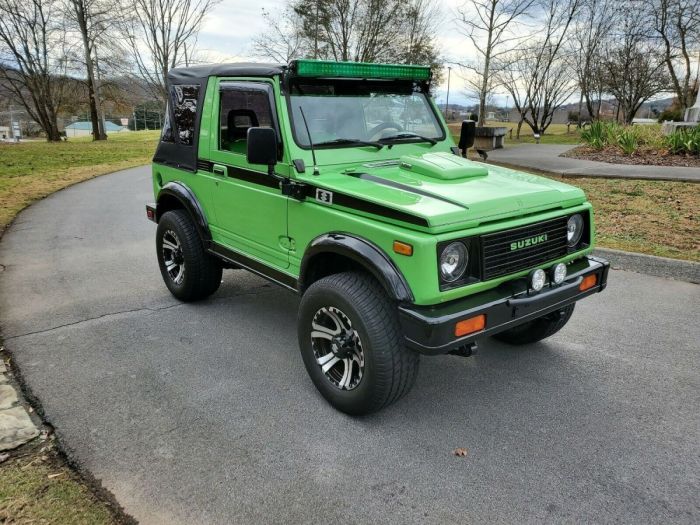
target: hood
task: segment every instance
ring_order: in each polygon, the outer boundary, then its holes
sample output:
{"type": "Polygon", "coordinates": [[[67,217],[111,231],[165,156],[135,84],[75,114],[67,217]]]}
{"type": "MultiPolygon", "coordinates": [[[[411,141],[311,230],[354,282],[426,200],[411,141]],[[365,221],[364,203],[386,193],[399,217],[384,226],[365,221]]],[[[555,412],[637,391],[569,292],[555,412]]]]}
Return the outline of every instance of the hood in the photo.
{"type": "Polygon", "coordinates": [[[484,223],[560,208],[567,208],[585,202],[585,195],[581,189],[550,179],[496,166],[468,160],[450,153],[427,153],[422,155],[406,155],[397,160],[364,163],[360,165],[339,167],[336,173],[327,173],[313,181],[318,185],[408,213],[424,219],[431,229],[436,228],[442,231],[453,229],[477,226],[484,223]]]}

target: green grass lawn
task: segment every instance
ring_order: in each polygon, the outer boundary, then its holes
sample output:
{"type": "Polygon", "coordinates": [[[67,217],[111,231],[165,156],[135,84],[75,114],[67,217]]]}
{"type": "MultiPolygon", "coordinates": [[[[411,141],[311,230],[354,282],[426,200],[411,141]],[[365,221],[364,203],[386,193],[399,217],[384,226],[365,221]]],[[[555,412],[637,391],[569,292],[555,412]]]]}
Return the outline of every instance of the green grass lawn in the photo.
{"type": "Polygon", "coordinates": [[[40,141],[23,142],[19,144],[9,143],[0,143],[0,231],[1,233],[18,212],[33,202],[69,185],[103,174],[148,163],[152,157],[159,135],[158,131],[141,131],[111,135],[107,141],[93,142],[89,137],[72,139],[67,142],[51,143],[40,141]]]}
{"type": "Polygon", "coordinates": [[[598,246],[700,262],[700,184],[680,182],[593,178],[565,178],[551,176],[556,179],[582,188],[594,207],[598,246]]]}
{"type": "Polygon", "coordinates": [[[57,456],[55,452],[48,450],[36,450],[36,446],[31,450],[12,458],[0,465],[0,523],[15,524],[62,524],[115,525],[123,521],[108,505],[98,499],[57,456]]]}

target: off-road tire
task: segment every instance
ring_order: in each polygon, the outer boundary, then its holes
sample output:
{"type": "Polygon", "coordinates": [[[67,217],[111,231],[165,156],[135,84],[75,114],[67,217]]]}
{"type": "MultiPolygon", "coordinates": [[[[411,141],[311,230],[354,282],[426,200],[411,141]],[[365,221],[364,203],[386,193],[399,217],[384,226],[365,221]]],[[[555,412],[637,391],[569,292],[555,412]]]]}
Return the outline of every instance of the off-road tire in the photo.
{"type": "Polygon", "coordinates": [[[156,238],[156,245],[158,261],[163,280],[173,296],[182,301],[189,302],[203,299],[214,293],[220,285],[222,276],[222,265],[220,261],[206,252],[199,234],[188,213],[184,210],[173,210],[163,214],[158,223],[156,238]],[[180,244],[182,258],[184,262],[184,276],[179,283],[172,278],[166,267],[163,248],[164,238],[168,231],[173,232],[180,244]]]}
{"type": "Polygon", "coordinates": [[[396,401],[409,392],[415,380],[419,366],[419,354],[404,345],[398,319],[397,307],[386,294],[383,288],[369,275],[359,272],[346,272],[328,276],[312,284],[304,294],[299,308],[298,323],[298,335],[299,345],[304,363],[313,383],[330,404],[340,411],[353,415],[363,415],[377,411],[396,401]],[[340,310],[351,321],[353,329],[358,333],[364,355],[364,371],[358,385],[351,390],[343,390],[331,382],[316,360],[311,334],[314,317],[321,309],[329,307],[340,310]]]}
{"type": "Polygon", "coordinates": [[[564,327],[572,316],[575,306],[575,302],[559,310],[492,336],[496,339],[514,345],[522,345],[534,343],[549,337],[556,333],[564,327]]]}

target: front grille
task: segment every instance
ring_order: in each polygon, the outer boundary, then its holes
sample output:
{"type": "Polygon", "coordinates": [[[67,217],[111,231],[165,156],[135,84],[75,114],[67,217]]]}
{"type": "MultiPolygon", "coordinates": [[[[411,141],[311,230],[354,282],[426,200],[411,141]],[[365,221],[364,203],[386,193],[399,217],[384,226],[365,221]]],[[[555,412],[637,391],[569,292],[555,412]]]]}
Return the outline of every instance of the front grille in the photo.
{"type": "Polygon", "coordinates": [[[568,216],[554,219],[517,228],[481,236],[482,246],[482,280],[487,280],[538,266],[545,262],[559,258],[567,254],[567,226],[568,216]],[[520,242],[522,247],[512,251],[511,244],[520,242]],[[527,239],[539,239],[537,243],[527,245],[527,239]],[[546,240],[540,239],[541,235],[546,235],[546,240]]]}

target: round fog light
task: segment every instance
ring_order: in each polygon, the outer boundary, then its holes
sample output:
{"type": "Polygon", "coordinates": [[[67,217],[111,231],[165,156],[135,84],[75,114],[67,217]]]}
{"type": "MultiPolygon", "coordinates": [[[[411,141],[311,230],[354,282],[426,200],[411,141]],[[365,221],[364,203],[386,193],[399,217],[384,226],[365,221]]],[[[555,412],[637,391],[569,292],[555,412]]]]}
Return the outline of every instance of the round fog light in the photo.
{"type": "Polygon", "coordinates": [[[540,269],[537,269],[530,273],[530,284],[531,288],[535,291],[540,291],[544,287],[546,280],[546,274],[544,270],[540,269]]]}
{"type": "Polygon", "coordinates": [[[567,269],[565,263],[558,263],[553,267],[551,272],[552,280],[555,284],[561,284],[565,280],[567,273],[567,269]]]}

